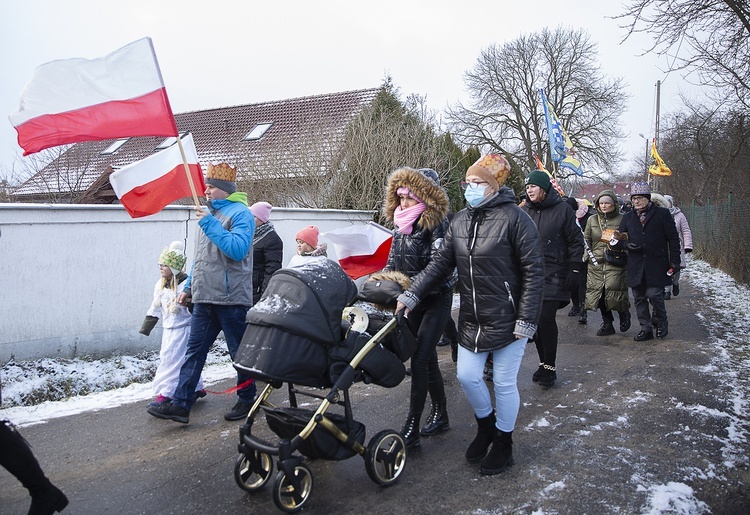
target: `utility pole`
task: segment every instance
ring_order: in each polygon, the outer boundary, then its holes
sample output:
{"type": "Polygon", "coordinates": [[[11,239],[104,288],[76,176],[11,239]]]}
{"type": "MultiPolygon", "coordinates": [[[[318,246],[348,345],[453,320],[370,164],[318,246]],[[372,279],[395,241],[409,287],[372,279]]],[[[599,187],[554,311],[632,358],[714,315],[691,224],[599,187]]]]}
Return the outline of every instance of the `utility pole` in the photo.
{"type": "MultiPolygon", "coordinates": [[[[655,120],[654,139],[654,143],[658,150],[659,146],[659,136],[660,114],[660,89],[661,81],[657,79],[656,86],[656,103],[655,120]]],[[[653,179],[652,189],[657,192],[659,188],[659,182],[658,177],[654,176],[653,179]]]]}

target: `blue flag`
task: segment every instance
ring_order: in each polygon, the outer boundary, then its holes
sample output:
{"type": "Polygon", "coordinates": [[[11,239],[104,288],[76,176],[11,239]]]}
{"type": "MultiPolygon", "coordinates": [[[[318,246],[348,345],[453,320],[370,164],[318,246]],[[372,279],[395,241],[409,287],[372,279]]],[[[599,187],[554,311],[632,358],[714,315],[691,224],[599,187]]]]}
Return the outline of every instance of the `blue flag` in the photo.
{"type": "Polygon", "coordinates": [[[572,143],[568,137],[546,96],[543,89],[540,89],[546,123],[552,161],[558,162],[560,167],[566,168],[571,170],[578,175],[582,177],[582,170],[581,163],[575,156],[572,143]]]}

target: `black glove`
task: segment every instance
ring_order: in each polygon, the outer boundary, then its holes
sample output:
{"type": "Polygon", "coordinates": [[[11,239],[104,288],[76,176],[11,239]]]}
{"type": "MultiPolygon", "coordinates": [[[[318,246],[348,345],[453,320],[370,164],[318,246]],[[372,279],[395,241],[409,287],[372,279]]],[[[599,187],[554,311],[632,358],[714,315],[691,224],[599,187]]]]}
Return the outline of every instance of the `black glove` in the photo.
{"type": "Polygon", "coordinates": [[[151,316],[146,316],[142,325],[139,331],[139,333],[144,335],[149,336],[154,327],[155,327],[159,318],[151,316]]]}
{"type": "Polygon", "coordinates": [[[571,265],[567,275],[566,280],[565,286],[567,291],[572,291],[578,288],[579,284],[579,275],[580,277],[579,267],[571,265]]]}
{"type": "Polygon", "coordinates": [[[628,243],[627,247],[630,252],[642,252],[644,246],[642,245],[637,244],[633,243],[628,243]]]}

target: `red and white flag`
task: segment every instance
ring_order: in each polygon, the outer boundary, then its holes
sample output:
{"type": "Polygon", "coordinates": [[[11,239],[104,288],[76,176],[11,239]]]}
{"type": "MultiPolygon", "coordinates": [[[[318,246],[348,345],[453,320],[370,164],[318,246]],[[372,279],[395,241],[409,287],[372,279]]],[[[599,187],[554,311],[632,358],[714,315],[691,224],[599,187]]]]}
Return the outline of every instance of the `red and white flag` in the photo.
{"type": "Polygon", "coordinates": [[[18,143],[24,150],[25,156],[54,146],[79,142],[138,136],[177,136],[178,132],[150,38],[142,38],[104,57],[91,60],[77,58],[53,61],[39,66],[21,95],[19,112],[9,115],[10,120],[18,133],[18,143]]]}
{"type": "Polygon", "coordinates": [[[393,232],[373,222],[369,222],[364,225],[355,225],[326,232],[320,235],[332,242],[341,267],[353,280],[383,269],[386,265],[393,239],[393,232]]]}
{"type": "MultiPolygon", "coordinates": [[[[181,198],[191,196],[192,194],[178,145],[175,144],[142,160],[121,168],[110,175],[109,179],[115,193],[133,219],[157,213],[170,203],[181,198]]],[[[200,166],[192,135],[189,134],[182,139],[185,154],[194,186],[198,192],[205,191],[205,186],[202,170],[200,166]]]]}

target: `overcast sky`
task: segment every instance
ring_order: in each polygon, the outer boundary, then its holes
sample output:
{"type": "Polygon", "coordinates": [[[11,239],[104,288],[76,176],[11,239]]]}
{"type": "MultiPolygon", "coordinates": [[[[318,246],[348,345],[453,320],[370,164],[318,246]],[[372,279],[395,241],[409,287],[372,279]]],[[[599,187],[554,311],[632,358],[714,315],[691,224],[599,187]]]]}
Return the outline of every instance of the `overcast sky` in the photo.
{"type": "Polygon", "coordinates": [[[688,87],[677,73],[665,76],[665,62],[653,56],[639,57],[650,41],[641,36],[619,44],[625,33],[610,16],[618,15],[621,2],[529,0],[511,3],[495,0],[427,1],[277,0],[270,2],[215,0],[211,1],[133,0],[122,2],[83,0],[3,0],[0,4],[0,107],[0,165],[7,170],[21,153],[8,115],[18,110],[20,94],[36,67],[52,60],[78,57],[91,59],[101,57],[139,38],[151,36],[174,113],[375,87],[389,74],[404,96],[413,93],[425,96],[430,108],[441,111],[448,105],[465,98],[463,73],[472,68],[482,49],[494,44],[502,44],[545,27],[554,28],[561,26],[586,29],[599,49],[599,61],[606,75],[622,77],[629,84],[630,108],[621,119],[628,137],[621,144],[632,160],[645,154],[645,143],[637,134],[653,135],[656,81],[661,79],[661,116],[679,105],[678,93],[688,87]]]}

